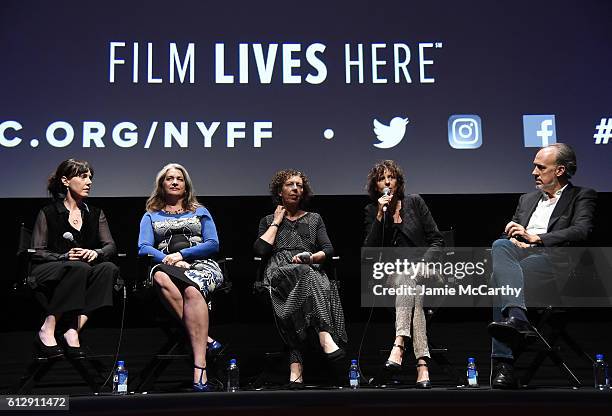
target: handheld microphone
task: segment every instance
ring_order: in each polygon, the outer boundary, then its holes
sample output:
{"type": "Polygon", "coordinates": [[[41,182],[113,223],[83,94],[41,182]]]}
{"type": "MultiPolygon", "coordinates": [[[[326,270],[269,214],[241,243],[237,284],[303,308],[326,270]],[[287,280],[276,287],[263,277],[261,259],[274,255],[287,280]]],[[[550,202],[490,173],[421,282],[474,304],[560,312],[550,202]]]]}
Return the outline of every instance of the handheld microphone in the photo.
{"type": "MultiPolygon", "coordinates": [[[[389,196],[391,193],[391,189],[387,187],[386,186],[383,190],[383,196],[389,196]]],[[[388,204],[385,204],[383,207],[383,212],[386,212],[388,207],[388,204]]]]}
{"type": "Polygon", "coordinates": [[[297,256],[302,262],[303,263],[310,263],[312,254],[309,252],[304,251],[304,252],[297,254],[297,256]]]}
{"type": "Polygon", "coordinates": [[[78,247],[78,244],[73,235],[71,232],[67,232],[63,233],[62,237],[69,242],[72,248],[74,248],[78,247]]]}

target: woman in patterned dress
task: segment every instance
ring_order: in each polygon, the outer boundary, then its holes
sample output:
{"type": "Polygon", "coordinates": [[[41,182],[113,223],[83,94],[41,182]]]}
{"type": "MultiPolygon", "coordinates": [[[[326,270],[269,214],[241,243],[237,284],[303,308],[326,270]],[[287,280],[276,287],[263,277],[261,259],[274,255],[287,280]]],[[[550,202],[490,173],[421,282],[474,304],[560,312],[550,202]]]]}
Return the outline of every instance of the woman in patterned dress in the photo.
{"type": "Polygon", "coordinates": [[[338,344],[346,343],[347,339],[344,323],[344,317],[337,288],[334,282],[329,280],[322,267],[323,263],[330,260],[333,253],[333,248],[327,235],[324,223],[319,214],[306,211],[302,208],[312,192],[307,177],[301,172],[294,170],[282,170],[275,174],[270,185],[270,192],[277,207],[273,213],[260,220],[258,237],[254,245],[255,253],[265,259],[264,283],[270,288],[271,299],[280,334],[289,349],[290,379],[289,388],[299,388],[303,386],[303,363],[301,351],[309,329],[313,329],[318,335],[320,345],[327,358],[334,363],[344,359],[345,352],[338,344]]]}
{"type": "Polygon", "coordinates": [[[192,183],[187,170],[179,164],[171,163],[163,167],[157,175],[154,189],[146,204],[146,211],[140,223],[139,256],[151,255],[157,265],[150,271],[163,303],[183,323],[189,336],[194,356],[193,391],[209,391],[206,372],[206,346],[212,347],[217,342],[208,337],[209,320],[207,300],[210,293],[223,282],[223,278],[217,264],[209,259],[219,251],[219,244],[215,224],[208,210],[198,203],[192,183]]]}

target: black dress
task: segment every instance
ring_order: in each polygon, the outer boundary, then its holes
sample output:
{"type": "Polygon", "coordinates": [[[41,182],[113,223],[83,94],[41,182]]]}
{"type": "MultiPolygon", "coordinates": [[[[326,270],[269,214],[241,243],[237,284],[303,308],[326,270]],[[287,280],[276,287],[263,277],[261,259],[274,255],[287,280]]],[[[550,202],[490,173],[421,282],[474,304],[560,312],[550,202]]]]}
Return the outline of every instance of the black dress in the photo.
{"type": "Polygon", "coordinates": [[[33,258],[32,280],[30,285],[35,291],[36,296],[47,314],[59,314],[71,311],[86,315],[101,307],[113,305],[112,292],[114,280],[118,278],[119,270],[109,259],[116,253],[116,247],[111,235],[105,215],[101,210],[83,203],[81,205],[82,225],[81,230],[74,229],[68,221],[69,213],[62,201],[57,201],[44,207],[39,213],[33,230],[32,247],[35,251],[33,258]],[[67,253],[74,246],[97,251],[98,257],[91,263],[80,261],[68,260],[67,253]],[[73,236],[74,244],[64,237],[68,232],[73,236]]]}
{"type": "MultiPolygon", "coordinates": [[[[336,343],[347,343],[347,338],[343,312],[337,287],[334,280],[330,282],[321,264],[295,264],[290,262],[293,256],[304,251],[314,252],[323,251],[328,261],[333,254],[333,248],[327,235],[324,223],[320,215],[316,213],[308,212],[294,222],[285,218],[280,224],[274,245],[271,245],[260,238],[256,240],[254,247],[256,254],[267,259],[264,275],[264,283],[270,287],[272,304],[281,336],[290,348],[290,363],[303,362],[300,350],[306,337],[308,328],[312,328],[317,332],[324,331],[329,332],[336,343]]],[[[258,236],[264,235],[275,217],[271,214],[263,218],[260,222],[258,236]]]]}

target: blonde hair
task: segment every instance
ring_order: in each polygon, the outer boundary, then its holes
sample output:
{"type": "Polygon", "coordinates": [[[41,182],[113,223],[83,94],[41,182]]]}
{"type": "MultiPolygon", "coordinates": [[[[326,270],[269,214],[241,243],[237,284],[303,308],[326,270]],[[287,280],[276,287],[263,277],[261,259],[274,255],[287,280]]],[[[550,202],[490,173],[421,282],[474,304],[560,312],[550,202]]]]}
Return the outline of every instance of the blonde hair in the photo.
{"type": "Polygon", "coordinates": [[[164,208],[166,204],[165,195],[163,185],[167,172],[171,169],[176,169],[182,172],[185,183],[185,193],[182,202],[182,208],[188,211],[195,211],[197,208],[202,206],[197,200],[191,179],[186,169],[182,165],[175,163],[170,163],[165,166],[157,173],[154,185],[154,188],[146,203],[145,207],[148,212],[158,211],[164,208]]]}

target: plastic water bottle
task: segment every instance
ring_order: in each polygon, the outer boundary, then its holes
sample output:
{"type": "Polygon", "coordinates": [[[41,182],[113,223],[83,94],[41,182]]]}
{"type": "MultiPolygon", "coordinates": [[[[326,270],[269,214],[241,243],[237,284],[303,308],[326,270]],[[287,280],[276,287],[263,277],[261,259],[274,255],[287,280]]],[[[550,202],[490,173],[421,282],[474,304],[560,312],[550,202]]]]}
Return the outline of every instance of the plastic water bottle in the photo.
{"type": "Polygon", "coordinates": [[[239,390],[239,370],[236,359],[231,359],[228,366],[227,371],[227,392],[235,392],[239,390]]]}
{"type": "Polygon", "coordinates": [[[593,366],[594,370],[594,388],[601,390],[608,389],[610,386],[608,375],[608,366],[604,359],[604,354],[596,354],[596,360],[593,366]]]}
{"type": "Polygon", "coordinates": [[[360,373],[359,368],[357,364],[357,360],[353,359],[350,366],[349,373],[349,384],[352,390],[353,389],[358,389],[360,384],[360,373]]]}
{"type": "Polygon", "coordinates": [[[469,359],[468,357],[467,372],[467,379],[468,387],[479,387],[478,380],[478,372],[476,367],[475,360],[474,358],[470,357],[469,359]]]}
{"type": "Polygon", "coordinates": [[[128,393],[127,387],[128,379],[128,371],[123,360],[119,360],[116,367],[113,378],[113,394],[123,395],[128,393]]]}

